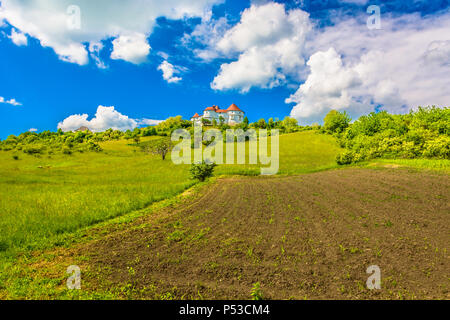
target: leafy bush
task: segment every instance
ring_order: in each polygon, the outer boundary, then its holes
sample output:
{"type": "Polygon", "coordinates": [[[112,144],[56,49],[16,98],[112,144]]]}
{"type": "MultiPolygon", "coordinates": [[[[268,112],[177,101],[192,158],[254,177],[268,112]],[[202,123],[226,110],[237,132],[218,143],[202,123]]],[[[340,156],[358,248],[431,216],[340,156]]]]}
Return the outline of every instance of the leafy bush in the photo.
{"type": "Polygon", "coordinates": [[[23,148],[23,152],[30,155],[41,154],[44,152],[44,147],[39,145],[29,145],[23,148]]]}
{"type": "Polygon", "coordinates": [[[98,152],[103,151],[98,143],[104,141],[118,140],[122,138],[127,138],[139,141],[140,137],[158,135],[167,136],[168,132],[174,128],[180,126],[189,127],[190,122],[186,122],[179,117],[175,117],[164,124],[160,128],[160,132],[157,131],[156,127],[136,128],[132,131],[123,132],[118,130],[109,129],[103,132],[92,132],[88,131],[70,132],[63,132],[60,128],[56,132],[46,131],[40,133],[32,132],[25,132],[17,136],[11,135],[4,141],[0,140],[0,151],[22,151],[28,154],[37,156],[46,152],[50,153],[61,152],[66,154],[77,152],[93,151],[98,152]],[[71,149],[70,153],[66,150],[71,149]]]}
{"type": "Polygon", "coordinates": [[[103,150],[98,143],[95,142],[91,140],[87,142],[87,149],[91,151],[99,152],[103,151],[103,150]]]}
{"type": "Polygon", "coordinates": [[[428,157],[432,157],[442,159],[449,159],[450,157],[450,137],[448,136],[441,136],[433,140],[427,141],[424,146],[423,156],[428,157]]]}
{"type": "Polygon", "coordinates": [[[341,165],[345,165],[353,163],[355,158],[355,155],[353,151],[345,151],[342,153],[337,155],[336,160],[337,164],[341,165]]]}
{"type": "Polygon", "coordinates": [[[72,154],[72,150],[70,148],[66,147],[65,146],[62,150],[62,153],[66,155],[70,155],[72,154]]]}
{"type": "Polygon", "coordinates": [[[420,107],[416,110],[404,115],[392,115],[384,111],[360,117],[356,122],[350,125],[339,137],[339,144],[348,150],[336,158],[337,164],[346,164],[363,160],[383,157],[388,158],[406,158],[410,159],[424,157],[429,158],[450,159],[450,108],[438,108],[434,107],[424,108],[420,107]]]}
{"type": "Polygon", "coordinates": [[[192,179],[196,179],[202,182],[213,175],[214,170],[217,165],[214,163],[207,163],[204,161],[201,163],[195,164],[192,164],[190,171],[192,179]]]}
{"type": "Polygon", "coordinates": [[[327,132],[332,133],[340,133],[344,131],[349,125],[351,119],[347,114],[345,111],[342,113],[335,110],[331,110],[326,116],[324,120],[324,128],[327,132]]]}

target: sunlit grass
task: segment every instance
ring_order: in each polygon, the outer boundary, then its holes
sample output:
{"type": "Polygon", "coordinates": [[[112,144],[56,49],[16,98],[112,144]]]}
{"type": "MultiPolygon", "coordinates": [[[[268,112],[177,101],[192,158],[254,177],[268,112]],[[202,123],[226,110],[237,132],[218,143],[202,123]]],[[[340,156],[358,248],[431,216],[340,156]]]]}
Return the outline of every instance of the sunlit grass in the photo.
{"type": "MultiPolygon", "coordinates": [[[[189,165],[174,165],[169,159],[162,161],[160,157],[141,152],[139,148],[131,146],[127,140],[102,143],[103,152],[76,153],[72,155],[44,155],[37,157],[19,153],[19,160],[13,160],[13,152],[0,152],[0,251],[12,251],[16,249],[37,248],[48,238],[56,234],[63,234],[143,208],[156,201],[172,197],[194,184],[189,175],[189,165]]],[[[280,136],[280,173],[287,174],[311,172],[336,166],[334,159],[339,149],[332,137],[318,134],[314,132],[304,132],[280,136]]],[[[237,174],[260,175],[260,165],[221,165],[216,170],[216,175],[230,175],[237,174]]],[[[144,142],[158,137],[144,138],[144,142]]]]}
{"type": "Polygon", "coordinates": [[[54,234],[70,232],[84,226],[90,225],[147,206],[153,202],[171,197],[194,184],[189,178],[187,166],[175,166],[169,161],[162,161],[158,157],[145,154],[128,145],[124,140],[119,142],[108,142],[103,145],[105,152],[76,154],[71,156],[63,155],[43,156],[39,158],[20,154],[20,160],[13,160],[10,152],[0,152],[0,185],[0,249],[23,247],[35,247],[41,240],[54,234]]]}
{"type": "MultiPolygon", "coordinates": [[[[278,174],[296,174],[307,173],[337,167],[335,160],[336,156],[341,150],[332,136],[324,135],[320,134],[315,131],[307,131],[305,132],[280,135],[279,166],[278,174]]],[[[217,174],[238,174],[259,175],[261,172],[260,167],[269,167],[269,165],[259,165],[222,165],[216,170],[217,174]]],[[[271,141],[269,137],[268,145],[269,157],[271,148],[271,141]]],[[[249,154],[247,141],[246,153],[249,154]]],[[[248,163],[248,156],[246,160],[248,163]]]]}
{"type": "Polygon", "coordinates": [[[438,160],[440,159],[377,159],[373,161],[376,163],[392,164],[409,167],[421,169],[428,169],[450,173],[450,160],[446,159],[438,160]]]}

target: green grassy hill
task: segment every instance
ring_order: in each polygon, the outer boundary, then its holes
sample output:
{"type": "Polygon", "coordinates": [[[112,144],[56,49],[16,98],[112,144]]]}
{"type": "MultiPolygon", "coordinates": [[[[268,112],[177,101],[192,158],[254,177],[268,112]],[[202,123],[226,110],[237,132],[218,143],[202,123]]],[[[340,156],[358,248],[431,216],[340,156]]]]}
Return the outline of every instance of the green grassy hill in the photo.
{"type": "MultiPolygon", "coordinates": [[[[13,160],[13,152],[0,152],[0,254],[9,254],[19,249],[29,249],[42,247],[50,236],[61,235],[145,207],[156,201],[169,198],[192,186],[195,182],[189,179],[189,165],[174,165],[170,160],[162,161],[159,157],[141,152],[138,148],[129,145],[127,140],[100,143],[104,151],[99,153],[92,152],[78,153],[71,155],[56,154],[51,156],[43,155],[36,156],[21,154],[19,160],[13,160]]],[[[309,132],[280,135],[280,174],[305,173],[335,167],[335,158],[340,149],[332,137],[309,132]]],[[[260,174],[259,165],[221,165],[216,170],[216,175],[250,174],[260,174]]],[[[158,137],[143,138],[144,142],[158,137]]]]}
{"type": "MultiPolygon", "coordinates": [[[[159,299],[188,297],[193,298],[247,298],[253,284],[262,280],[252,268],[264,269],[268,275],[279,275],[285,280],[261,283],[268,298],[371,298],[370,292],[363,291],[357,279],[364,279],[366,263],[385,259],[383,266],[394,259],[398,264],[398,268],[406,261],[389,255],[398,253],[398,249],[392,250],[392,235],[398,235],[398,243],[404,243],[402,257],[409,259],[409,246],[420,242],[425,251],[415,251],[422,266],[445,258],[445,239],[443,226],[448,206],[448,176],[450,160],[412,159],[376,159],[371,162],[359,163],[349,170],[325,170],[337,168],[336,157],[341,151],[334,137],[313,131],[280,135],[280,177],[233,177],[205,183],[183,192],[197,183],[189,178],[190,165],[174,165],[171,160],[142,152],[140,147],[125,140],[101,142],[102,152],[76,152],[72,154],[33,155],[21,154],[16,161],[14,151],[0,151],[0,295],[0,299],[73,299],[146,298],[159,299]],[[66,290],[66,267],[75,264],[83,269],[83,290],[66,290]],[[336,276],[344,268],[354,266],[351,277],[340,279],[336,286],[327,287],[329,273],[321,273],[320,269],[335,265],[337,260],[341,266],[335,268],[336,276]],[[294,287],[303,281],[326,284],[316,287],[294,287]],[[154,283],[149,280],[154,275],[165,276],[165,283],[154,283]],[[225,279],[232,282],[218,289],[214,284],[225,279]],[[422,221],[421,225],[434,227],[418,229],[419,224],[410,221],[422,221]],[[435,248],[427,243],[428,237],[437,243],[435,248]],[[289,291],[281,284],[292,281],[289,291]],[[288,273],[295,268],[308,273],[288,273]],[[185,274],[190,274],[191,282],[186,282],[185,274]],[[245,270],[237,275],[236,268],[245,270]],[[224,278],[219,273],[232,275],[224,278]]],[[[442,296],[436,289],[440,285],[442,270],[437,270],[425,293],[416,291],[417,279],[421,276],[421,284],[429,284],[424,274],[409,273],[400,288],[395,285],[402,276],[391,271],[388,276],[393,282],[383,296],[387,298],[442,296]]],[[[260,175],[259,165],[219,165],[215,171],[215,176],[260,175]]],[[[142,138],[143,144],[160,137],[142,138]]]]}

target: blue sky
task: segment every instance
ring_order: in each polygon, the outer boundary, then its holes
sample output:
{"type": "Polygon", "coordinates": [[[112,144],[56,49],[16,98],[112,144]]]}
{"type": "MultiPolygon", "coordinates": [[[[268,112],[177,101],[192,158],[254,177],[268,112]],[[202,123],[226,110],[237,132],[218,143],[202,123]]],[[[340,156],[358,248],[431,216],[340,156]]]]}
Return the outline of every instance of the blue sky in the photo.
{"type": "Polygon", "coordinates": [[[184,1],[173,1],[168,8],[160,8],[157,1],[121,1],[106,11],[108,1],[99,0],[97,8],[86,1],[49,1],[46,7],[27,0],[1,0],[0,15],[0,115],[2,121],[0,138],[30,130],[54,130],[66,119],[61,128],[67,129],[94,118],[99,106],[115,107],[106,112],[99,112],[94,126],[100,130],[109,125],[124,128],[150,123],[144,119],[163,120],[170,116],[181,115],[187,119],[211,105],[227,107],[233,102],[244,110],[251,122],[261,118],[293,116],[305,124],[319,121],[332,108],[348,111],[354,117],[379,109],[400,113],[423,104],[447,105],[449,96],[450,39],[448,1],[368,1],[364,0],[328,1],[227,1],[199,0],[189,8],[184,1]],[[80,7],[80,30],[67,30],[56,17],[73,16],[65,11],[70,3],[80,7]],[[382,29],[369,30],[365,21],[371,16],[365,11],[371,5],[380,5],[382,29]],[[99,42],[102,50],[90,50],[90,46],[99,42]],[[149,4],[141,10],[142,2],[149,4]]]}

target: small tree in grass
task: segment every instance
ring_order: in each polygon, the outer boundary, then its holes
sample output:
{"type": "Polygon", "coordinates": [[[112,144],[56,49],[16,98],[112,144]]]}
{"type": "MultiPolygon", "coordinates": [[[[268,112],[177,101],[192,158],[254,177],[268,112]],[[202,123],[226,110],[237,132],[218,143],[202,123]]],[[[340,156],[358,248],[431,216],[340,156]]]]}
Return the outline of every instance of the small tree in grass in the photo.
{"type": "Polygon", "coordinates": [[[201,163],[196,163],[192,164],[190,171],[192,179],[197,179],[202,182],[213,175],[214,169],[217,165],[214,163],[207,163],[204,161],[201,163]]]}
{"type": "Polygon", "coordinates": [[[335,110],[331,110],[326,116],[324,120],[324,128],[327,132],[332,133],[341,133],[348,127],[351,120],[351,119],[344,110],[342,113],[335,110]]]}
{"type": "Polygon", "coordinates": [[[158,140],[152,144],[148,146],[148,150],[152,153],[157,155],[161,155],[162,159],[164,161],[167,155],[174,147],[173,143],[170,138],[163,138],[158,140]]]}

